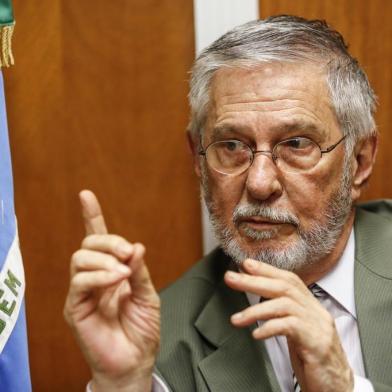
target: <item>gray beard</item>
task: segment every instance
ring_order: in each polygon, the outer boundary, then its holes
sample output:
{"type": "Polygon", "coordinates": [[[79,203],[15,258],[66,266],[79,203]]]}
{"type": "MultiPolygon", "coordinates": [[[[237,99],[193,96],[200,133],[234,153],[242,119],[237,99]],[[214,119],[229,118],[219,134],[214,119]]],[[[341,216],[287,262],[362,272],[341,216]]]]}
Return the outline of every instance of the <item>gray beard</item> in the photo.
{"type": "MultiPolygon", "coordinates": [[[[295,226],[298,234],[298,240],[293,244],[281,249],[269,248],[262,244],[258,249],[247,251],[243,250],[235,236],[234,230],[225,226],[223,219],[211,199],[209,189],[206,170],[202,166],[202,180],[203,198],[206,204],[215,234],[220,243],[223,250],[236,262],[240,264],[247,258],[262,261],[279,268],[292,271],[300,270],[315,263],[332,252],[336,245],[338,239],[341,235],[345,224],[352,210],[351,189],[351,169],[348,160],[344,163],[344,168],[339,189],[331,197],[320,221],[314,222],[308,230],[302,228],[299,218],[290,212],[272,207],[263,202],[257,203],[256,202],[236,207],[232,217],[234,225],[238,229],[241,218],[257,216],[281,223],[288,223],[295,226]]],[[[246,226],[242,230],[247,237],[255,241],[261,241],[271,239],[277,235],[277,229],[259,231],[246,226]]]]}

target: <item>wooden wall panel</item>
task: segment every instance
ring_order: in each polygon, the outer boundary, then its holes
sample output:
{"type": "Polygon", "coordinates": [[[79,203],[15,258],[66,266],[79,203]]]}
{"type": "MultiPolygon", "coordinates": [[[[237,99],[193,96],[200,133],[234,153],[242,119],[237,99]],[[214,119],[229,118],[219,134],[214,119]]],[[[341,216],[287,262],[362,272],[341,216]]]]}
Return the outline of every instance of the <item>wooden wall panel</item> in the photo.
{"type": "Polygon", "coordinates": [[[186,147],[184,130],[189,119],[186,99],[188,73],[194,56],[192,2],[177,0],[118,0],[114,1],[44,0],[30,2],[14,0],[17,23],[14,43],[16,66],[6,72],[6,90],[14,167],[16,206],[27,281],[27,314],[33,387],[35,391],[82,391],[89,376],[87,367],[63,319],[62,310],[68,284],[69,258],[80,243],[83,233],[77,194],[80,189],[91,188],[99,196],[111,231],[145,243],[151,272],[157,287],[162,287],[177,277],[201,256],[201,241],[199,191],[186,147]]]}
{"type": "Polygon", "coordinates": [[[364,0],[342,0],[338,1],[322,0],[259,0],[260,16],[263,18],[271,15],[282,14],[292,14],[310,18],[325,19],[344,36],[350,47],[350,52],[357,58],[364,68],[379,99],[379,105],[376,117],[376,121],[380,132],[380,142],[378,156],[375,169],[368,187],[363,195],[363,199],[384,198],[392,198],[392,183],[389,179],[392,168],[391,156],[392,146],[392,113],[390,109],[392,105],[392,75],[390,68],[392,61],[392,25],[390,21],[392,17],[392,2],[383,0],[368,1],[364,0]]]}

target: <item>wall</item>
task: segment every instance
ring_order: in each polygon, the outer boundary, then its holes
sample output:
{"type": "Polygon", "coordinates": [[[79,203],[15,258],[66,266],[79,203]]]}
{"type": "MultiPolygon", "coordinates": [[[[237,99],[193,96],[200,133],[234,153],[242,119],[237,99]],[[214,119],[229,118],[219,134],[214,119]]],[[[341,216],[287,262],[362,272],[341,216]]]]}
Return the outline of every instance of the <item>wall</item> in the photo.
{"type": "Polygon", "coordinates": [[[162,287],[177,277],[201,256],[201,240],[199,190],[185,143],[185,130],[188,118],[188,109],[186,100],[188,72],[194,56],[193,17],[192,2],[179,0],[108,1],[52,0],[29,1],[13,0],[17,22],[14,40],[15,67],[5,71],[7,99],[14,169],[16,205],[27,280],[27,312],[32,378],[34,391],[82,391],[89,376],[87,368],[63,319],[62,310],[68,284],[69,259],[80,243],[83,233],[77,196],[79,190],[89,188],[95,191],[100,199],[111,231],[146,244],[153,279],[158,287],[162,287]]]}
{"type": "MultiPolygon", "coordinates": [[[[198,199],[198,186],[185,145],[184,131],[189,115],[186,101],[188,72],[194,56],[192,0],[118,0],[114,1],[46,0],[35,1],[13,0],[17,22],[14,43],[16,65],[5,73],[10,132],[14,166],[16,203],[27,281],[27,311],[32,376],[34,391],[82,391],[89,377],[88,370],[62,317],[62,308],[68,285],[69,257],[79,245],[83,232],[76,192],[84,188],[93,189],[99,196],[111,231],[145,243],[148,249],[148,260],[156,286],[162,287],[178,276],[201,255],[200,210],[198,199]]],[[[392,197],[392,182],[387,180],[391,166],[389,157],[392,146],[392,137],[388,133],[392,118],[392,84],[390,68],[392,61],[392,26],[389,22],[392,12],[392,2],[377,0],[372,1],[260,0],[261,16],[279,13],[294,13],[309,17],[326,18],[347,37],[353,53],[363,64],[379,97],[380,104],[377,119],[381,135],[381,145],[375,173],[365,197],[392,197]]]]}
{"type": "Polygon", "coordinates": [[[390,21],[392,17],[392,2],[383,0],[366,1],[362,0],[341,0],[337,1],[323,0],[259,0],[260,17],[265,17],[280,14],[292,14],[310,18],[325,19],[344,36],[350,47],[350,51],[359,61],[367,74],[378,97],[379,103],[376,120],[380,135],[379,150],[375,170],[362,199],[369,199],[385,197],[392,198],[392,182],[388,180],[392,166],[390,157],[392,149],[392,135],[391,131],[392,115],[390,108],[392,104],[392,74],[390,68],[392,61],[392,25],[390,21]]]}

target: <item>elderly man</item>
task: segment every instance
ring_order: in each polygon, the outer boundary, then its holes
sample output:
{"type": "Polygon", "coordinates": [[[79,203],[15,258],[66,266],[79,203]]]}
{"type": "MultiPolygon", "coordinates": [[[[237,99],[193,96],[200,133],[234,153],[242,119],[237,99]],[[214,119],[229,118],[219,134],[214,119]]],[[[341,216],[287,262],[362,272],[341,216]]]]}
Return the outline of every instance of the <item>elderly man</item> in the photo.
{"type": "Polygon", "coordinates": [[[323,22],[288,16],[278,16],[237,27],[216,41],[199,56],[193,68],[190,97],[192,113],[188,139],[193,152],[195,169],[201,181],[204,197],[221,246],[195,265],[189,272],[161,294],[162,310],[145,264],[143,246],[107,233],[100,207],[94,195],[87,191],[80,193],[87,234],[80,249],[72,256],[70,289],[65,308],[65,316],[73,329],[92,371],[93,378],[89,388],[94,391],[236,391],[392,391],[392,345],[390,332],[392,323],[392,251],[391,206],[386,202],[354,207],[372,171],[377,143],[377,136],[373,117],[375,98],[364,73],[348,52],[342,37],[323,22]]]}

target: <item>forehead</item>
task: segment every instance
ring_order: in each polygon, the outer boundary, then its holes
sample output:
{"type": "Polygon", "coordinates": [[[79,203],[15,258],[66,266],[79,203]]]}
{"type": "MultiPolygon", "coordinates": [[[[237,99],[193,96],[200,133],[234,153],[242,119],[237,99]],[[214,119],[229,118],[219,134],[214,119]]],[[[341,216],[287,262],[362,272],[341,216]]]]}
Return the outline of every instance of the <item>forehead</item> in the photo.
{"type": "Polygon", "coordinates": [[[220,129],[240,127],[256,129],[287,129],[298,123],[302,128],[307,127],[326,132],[337,126],[336,118],[332,108],[325,74],[321,66],[309,64],[299,64],[275,63],[264,65],[249,69],[237,68],[223,68],[217,71],[212,81],[210,92],[210,104],[207,122],[207,129],[220,129]]]}

